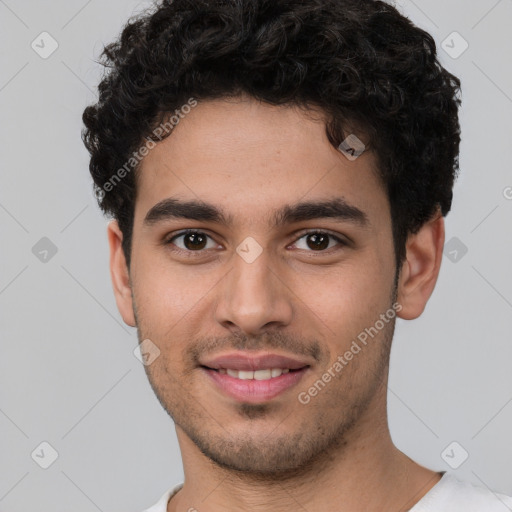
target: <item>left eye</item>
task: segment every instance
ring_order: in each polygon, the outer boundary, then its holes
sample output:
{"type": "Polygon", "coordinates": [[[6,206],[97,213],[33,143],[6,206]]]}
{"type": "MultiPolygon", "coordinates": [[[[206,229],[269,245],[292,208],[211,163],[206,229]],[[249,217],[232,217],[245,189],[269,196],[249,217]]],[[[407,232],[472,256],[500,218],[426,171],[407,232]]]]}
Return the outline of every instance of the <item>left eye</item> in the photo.
{"type": "MultiPolygon", "coordinates": [[[[330,244],[330,240],[335,240],[340,246],[347,245],[343,240],[336,236],[327,232],[321,231],[312,231],[303,234],[298,240],[306,239],[306,249],[309,248],[316,252],[322,252],[332,247],[330,244]]],[[[299,249],[303,249],[300,246],[299,249]]]]}
{"type": "MultiPolygon", "coordinates": [[[[186,252],[200,252],[205,249],[212,249],[216,247],[216,244],[210,236],[201,231],[192,230],[188,230],[172,237],[166,243],[171,245],[175,245],[178,250],[186,252]],[[181,239],[179,244],[174,242],[181,239]],[[207,245],[210,239],[210,246],[207,245]]],[[[314,252],[322,252],[328,249],[332,248],[331,241],[335,241],[339,245],[343,246],[348,245],[342,239],[330,233],[322,231],[311,231],[302,234],[293,245],[296,246],[301,240],[305,239],[306,246],[297,248],[306,250],[310,249],[314,252]]]]}

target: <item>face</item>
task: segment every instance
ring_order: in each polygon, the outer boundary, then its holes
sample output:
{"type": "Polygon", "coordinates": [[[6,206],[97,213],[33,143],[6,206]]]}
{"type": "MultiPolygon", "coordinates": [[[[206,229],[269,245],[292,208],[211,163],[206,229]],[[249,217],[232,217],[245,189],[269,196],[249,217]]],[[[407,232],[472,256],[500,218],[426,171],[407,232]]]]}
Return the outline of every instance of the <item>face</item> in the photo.
{"type": "MultiPolygon", "coordinates": [[[[159,400],[175,422],[179,438],[187,439],[219,466],[262,475],[284,474],[306,468],[341,445],[364,424],[377,423],[384,413],[388,359],[394,324],[393,314],[395,267],[389,204],[382,184],[376,176],[374,155],[365,153],[352,162],[328,143],[324,122],[295,108],[267,106],[249,98],[201,102],[179,122],[171,135],[147,154],[138,177],[130,273],[131,295],[120,308],[127,323],[136,322],[140,341],[149,339],[161,353],[145,370],[159,400]],[[237,360],[214,360],[233,353],[259,357],[270,354],[289,357],[301,368],[269,379],[266,372],[250,382],[218,370],[237,366],[237,360]],[[180,203],[195,201],[209,205],[209,209],[179,208],[180,203]]],[[[267,369],[287,363],[266,361],[267,369]]]]}

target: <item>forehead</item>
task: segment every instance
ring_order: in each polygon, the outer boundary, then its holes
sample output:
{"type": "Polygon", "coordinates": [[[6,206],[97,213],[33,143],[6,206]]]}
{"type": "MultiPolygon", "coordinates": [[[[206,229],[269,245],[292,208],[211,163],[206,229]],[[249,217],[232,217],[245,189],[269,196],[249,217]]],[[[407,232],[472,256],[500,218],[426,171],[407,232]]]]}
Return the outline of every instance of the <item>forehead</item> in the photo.
{"type": "Polygon", "coordinates": [[[171,197],[217,205],[226,215],[236,219],[243,216],[246,222],[254,223],[263,221],[275,224],[276,212],[285,205],[339,198],[371,216],[382,215],[382,210],[387,208],[387,196],[376,174],[374,156],[368,151],[352,162],[329,143],[325,131],[325,122],[320,111],[314,110],[306,113],[293,106],[273,106],[246,97],[241,99],[202,101],[180,120],[169,137],[158,143],[143,160],[138,174],[135,222],[140,224],[153,206],[171,197]]]}

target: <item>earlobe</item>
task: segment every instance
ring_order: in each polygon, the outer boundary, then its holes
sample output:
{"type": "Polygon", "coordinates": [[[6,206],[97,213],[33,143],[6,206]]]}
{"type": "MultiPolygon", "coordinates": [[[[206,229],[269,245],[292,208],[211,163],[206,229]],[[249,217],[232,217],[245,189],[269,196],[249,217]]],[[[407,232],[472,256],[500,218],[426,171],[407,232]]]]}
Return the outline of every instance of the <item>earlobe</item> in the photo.
{"type": "Polygon", "coordinates": [[[118,224],[115,220],[109,223],[107,230],[108,239],[110,250],[110,271],[113,288],[118,309],[125,323],[130,326],[134,327],[136,326],[133,308],[133,303],[130,277],[124,253],[122,247],[123,235],[118,224]]]}
{"type": "Polygon", "coordinates": [[[419,317],[422,313],[434,289],[439,273],[442,258],[445,236],[444,219],[439,212],[431,220],[426,222],[415,235],[410,235],[406,245],[406,259],[402,266],[398,287],[397,301],[403,306],[397,316],[404,319],[409,320],[419,317]]]}

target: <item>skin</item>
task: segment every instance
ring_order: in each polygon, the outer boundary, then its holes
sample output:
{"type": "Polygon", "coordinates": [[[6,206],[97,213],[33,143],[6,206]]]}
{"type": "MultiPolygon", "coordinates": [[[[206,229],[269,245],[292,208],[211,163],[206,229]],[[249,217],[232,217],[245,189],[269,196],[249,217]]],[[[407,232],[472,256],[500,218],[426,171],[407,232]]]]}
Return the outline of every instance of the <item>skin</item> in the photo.
{"type": "Polygon", "coordinates": [[[439,212],[407,241],[407,255],[395,290],[395,264],[389,203],[384,189],[375,172],[375,156],[368,151],[352,162],[328,143],[321,113],[288,106],[275,107],[245,97],[200,102],[144,159],[138,178],[130,270],[121,248],[122,234],[115,220],[108,225],[111,274],[118,308],[126,324],[138,328],[139,340],[150,339],[160,349],[160,356],[144,369],[161,404],[174,420],[184,465],[185,487],[168,503],[168,512],[195,510],[200,512],[241,511],[281,512],[296,509],[344,512],[409,510],[439,481],[440,475],[417,464],[394,446],[388,428],[386,397],[390,349],[395,320],[390,321],[307,405],[299,403],[297,393],[308,390],[348,349],[359,333],[371,326],[397,301],[401,306],[399,318],[414,319],[422,313],[438,278],[444,240],[444,221],[439,212]],[[238,403],[215,388],[197,365],[197,358],[234,349],[297,355],[307,354],[312,365],[297,386],[262,404],[238,403]],[[340,197],[365,212],[370,224],[365,228],[346,220],[318,218],[271,228],[270,213],[286,204],[307,200],[320,201],[340,197]],[[210,202],[235,218],[231,227],[215,222],[171,218],[149,225],[143,221],[151,207],[169,197],[210,202]],[[250,235],[261,245],[262,253],[250,264],[238,255],[235,249],[250,235]],[[323,230],[350,242],[345,246],[330,238],[328,248],[318,249],[303,230],[323,230]],[[185,237],[169,240],[186,227],[197,229],[210,237],[199,250],[185,237]]]}

